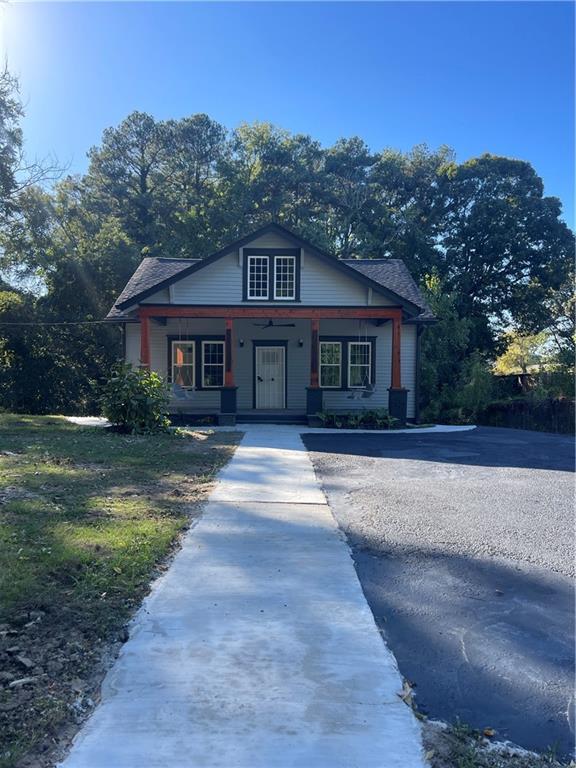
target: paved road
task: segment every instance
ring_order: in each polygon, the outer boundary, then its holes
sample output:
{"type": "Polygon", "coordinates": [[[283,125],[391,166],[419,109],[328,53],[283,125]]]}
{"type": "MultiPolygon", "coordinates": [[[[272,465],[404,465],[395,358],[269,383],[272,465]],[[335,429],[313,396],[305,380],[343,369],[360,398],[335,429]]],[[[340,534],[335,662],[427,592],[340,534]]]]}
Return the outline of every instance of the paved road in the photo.
{"type": "Polygon", "coordinates": [[[307,435],[303,436],[332,508],[353,549],[356,568],[369,603],[405,677],[416,684],[417,704],[431,716],[453,722],[457,717],[475,727],[496,727],[500,736],[530,748],[543,749],[555,743],[563,754],[574,747],[574,620],[571,578],[574,569],[573,486],[574,451],[572,438],[506,429],[480,428],[470,432],[425,435],[307,435]]]}

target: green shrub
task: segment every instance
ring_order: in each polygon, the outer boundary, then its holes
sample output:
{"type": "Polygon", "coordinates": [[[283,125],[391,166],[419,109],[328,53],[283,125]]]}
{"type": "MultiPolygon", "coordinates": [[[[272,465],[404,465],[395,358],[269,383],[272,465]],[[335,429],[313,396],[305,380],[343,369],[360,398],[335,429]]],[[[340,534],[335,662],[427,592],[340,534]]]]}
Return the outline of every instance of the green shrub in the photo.
{"type": "Polygon", "coordinates": [[[349,412],[335,412],[327,411],[319,412],[317,415],[323,427],[341,429],[392,429],[399,421],[390,415],[386,409],[372,409],[370,410],[361,410],[349,412]]]}
{"type": "Polygon", "coordinates": [[[478,352],[474,352],[465,365],[464,382],[458,396],[459,404],[462,408],[464,416],[474,419],[479,412],[486,407],[493,397],[493,377],[486,363],[478,352]]]}
{"type": "Polygon", "coordinates": [[[119,365],[115,370],[103,389],[101,403],[103,415],[115,426],[132,433],[150,433],[167,430],[169,423],[167,416],[168,390],[164,380],[156,373],[147,369],[133,369],[131,365],[119,365]]]}
{"type": "Polygon", "coordinates": [[[486,426],[503,427],[569,434],[574,434],[575,428],[575,404],[573,399],[565,398],[539,398],[530,396],[526,397],[491,402],[477,414],[477,423],[486,426]]]}

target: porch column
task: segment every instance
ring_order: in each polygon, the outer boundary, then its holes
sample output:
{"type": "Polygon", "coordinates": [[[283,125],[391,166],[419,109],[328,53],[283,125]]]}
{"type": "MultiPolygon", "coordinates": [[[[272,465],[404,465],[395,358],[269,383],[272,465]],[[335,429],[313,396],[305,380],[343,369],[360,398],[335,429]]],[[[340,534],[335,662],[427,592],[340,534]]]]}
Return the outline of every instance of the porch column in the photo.
{"type": "Polygon", "coordinates": [[[141,367],[150,368],[150,321],[148,316],[144,315],[140,315],[140,330],[141,336],[140,361],[141,367]]]}
{"type": "Polygon", "coordinates": [[[310,354],[310,385],[307,389],[307,413],[309,425],[314,425],[317,420],[316,414],[323,410],[323,393],[319,386],[319,319],[311,318],[311,330],[310,341],[311,345],[310,354]]]}
{"type": "Polygon", "coordinates": [[[220,396],[221,401],[220,406],[220,413],[218,416],[218,425],[234,426],[236,422],[237,404],[237,387],[235,386],[234,371],[234,349],[233,318],[225,318],[225,325],[224,364],[224,385],[221,389],[220,396]]]}
{"type": "Polygon", "coordinates": [[[225,319],[225,376],[224,385],[227,387],[234,387],[234,382],[233,350],[233,319],[225,319]]]}
{"type": "Polygon", "coordinates": [[[406,424],[407,410],[407,398],[408,390],[402,388],[401,381],[401,317],[397,316],[392,319],[392,350],[391,386],[389,390],[389,412],[391,416],[397,419],[401,425],[406,424]]]}
{"type": "Polygon", "coordinates": [[[391,383],[391,387],[395,389],[401,389],[401,321],[397,318],[393,318],[392,333],[392,360],[391,383]]]}
{"type": "Polygon", "coordinates": [[[310,379],[310,388],[318,388],[319,384],[319,319],[311,319],[311,356],[310,379]]]}

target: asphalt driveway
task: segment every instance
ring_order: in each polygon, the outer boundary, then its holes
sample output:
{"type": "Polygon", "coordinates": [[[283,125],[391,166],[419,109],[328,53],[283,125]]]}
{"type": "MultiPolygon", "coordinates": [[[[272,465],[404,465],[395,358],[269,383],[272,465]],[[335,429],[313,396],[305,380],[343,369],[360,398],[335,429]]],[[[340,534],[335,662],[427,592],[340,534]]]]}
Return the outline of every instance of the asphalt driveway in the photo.
{"type": "Polygon", "coordinates": [[[303,438],[336,517],[352,548],[357,572],[374,615],[406,678],[415,684],[417,706],[431,717],[497,729],[499,739],[509,739],[525,747],[542,750],[554,745],[560,755],[572,752],[574,743],[574,599],[572,581],[574,566],[573,485],[574,455],[573,440],[569,437],[504,429],[480,428],[473,431],[441,434],[365,435],[305,434],[303,438]]]}

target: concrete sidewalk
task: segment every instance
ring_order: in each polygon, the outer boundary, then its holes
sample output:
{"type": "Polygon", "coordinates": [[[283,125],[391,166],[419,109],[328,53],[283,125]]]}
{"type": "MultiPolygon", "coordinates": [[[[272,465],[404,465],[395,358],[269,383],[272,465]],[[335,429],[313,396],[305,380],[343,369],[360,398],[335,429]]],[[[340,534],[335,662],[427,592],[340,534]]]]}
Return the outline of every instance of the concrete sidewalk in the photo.
{"type": "Polygon", "coordinates": [[[350,554],[329,509],[297,430],[259,429],[248,429],[231,462],[223,471],[199,522],[187,535],[169,571],[159,579],[135,619],[130,637],[104,684],[102,701],[78,736],[68,757],[61,765],[67,768],[401,768],[423,768],[420,728],[410,709],[397,698],[402,685],[395,661],[382,640],[357,580],[350,554]]]}

